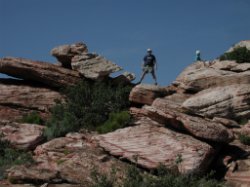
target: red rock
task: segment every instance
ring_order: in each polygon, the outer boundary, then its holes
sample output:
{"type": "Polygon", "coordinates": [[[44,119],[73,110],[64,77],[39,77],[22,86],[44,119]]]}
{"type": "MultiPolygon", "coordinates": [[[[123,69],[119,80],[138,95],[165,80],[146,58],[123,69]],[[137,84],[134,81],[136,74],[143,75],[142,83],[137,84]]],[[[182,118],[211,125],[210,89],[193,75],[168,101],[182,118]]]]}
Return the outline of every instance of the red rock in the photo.
{"type": "Polygon", "coordinates": [[[96,147],[95,143],[91,139],[91,135],[82,134],[78,133],[69,133],[66,137],[56,138],[48,142],[37,147],[34,152],[34,160],[37,161],[33,164],[28,166],[16,166],[8,170],[8,179],[15,182],[24,183],[25,181],[45,183],[46,182],[52,183],[56,181],[60,183],[64,181],[74,184],[81,184],[85,186],[89,186],[92,182],[91,174],[93,171],[93,169],[97,169],[101,173],[110,174],[112,171],[112,169],[117,169],[116,177],[121,177],[123,172],[125,171],[125,165],[118,160],[107,155],[108,159],[103,160],[99,160],[100,156],[106,155],[100,148],[96,147]]]}
{"type": "Polygon", "coordinates": [[[13,121],[20,119],[24,116],[30,113],[35,112],[39,114],[42,118],[46,118],[49,113],[49,109],[55,104],[55,100],[63,100],[64,97],[58,92],[37,84],[29,82],[19,80],[9,79],[0,79],[0,118],[13,121]]]}
{"type": "Polygon", "coordinates": [[[169,168],[178,168],[179,173],[198,173],[203,172],[206,170],[214,156],[214,149],[209,145],[193,138],[193,137],[176,132],[163,127],[163,125],[151,120],[148,117],[137,121],[138,126],[123,128],[107,134],[94,136],[98,141],[100,146],[102,147],[112,155],[123,158],[135,163],[140,166],[149,169],[156,169],[161,163],[169,168]]]}
{"type": "Polygon", "coordinates": [[[81,80],[81,78],[78,72],[71,70],[49,63],[37,61],[34,61],[22,58],[7,57],[5,58],[0,59],[0,73],[2,73],[18,78],[35,81],[46,84],[47,86],[52,87],[63,87],[76,84],[77,82],[81,80]]]}
{"type": "Polygon", "coordinates": [[[171,87],[163,87],[152,85],[142,84],[138,84],[140,85],[135,86],[130,93],[129,100],[132,102],[142,104],[146,104],[150,105],[157,97],[163,97],[170,94],[175,92],[175,90],[171,87]]]}
{"type": "Polygon", "coordinates": [[[205,119],[200,117],[192,116],[182,113],[181,112],[177,110],[172,108],[168,108],[168,106],[164,99],[157,98],[154,102],[152,106],[146,106],[141,110],[137,110],[136,112],[133,108],[132,114],[135,114],[135,117],[139,115],[149,117],[159,122],[163,123],[167,126],[173,127],[179,130],[183,130],[187,133],[189,133],[195,137],[204,139],[216,142],[222,142],[227,143],[233,140],[233,135],[230,130],[229,130],[225,127],[219,123],[213,122],[213,121],[209,119],[205,119]]]}
{"type": "Polygon", "coordinates": [[[236,187],[246,187],[250,186],[250,159],[246,159],[244,160],[240,160],[236,161],[236,167],[233,165],[230,167],[226,174],[225,178],[227,182],[225,183],[229,186],[236,187]]]}
{"type": "Polygon", "coordinates": [[[0,134],[3,134],[3,139],[8,140],[12,146],[18,149],[24,149],[26,150],[33,149],[40,143],[44,140],[43,134],[44,126],[42,126],[34,124],[18,123],[6,121],[0,121],[0,134]]]}

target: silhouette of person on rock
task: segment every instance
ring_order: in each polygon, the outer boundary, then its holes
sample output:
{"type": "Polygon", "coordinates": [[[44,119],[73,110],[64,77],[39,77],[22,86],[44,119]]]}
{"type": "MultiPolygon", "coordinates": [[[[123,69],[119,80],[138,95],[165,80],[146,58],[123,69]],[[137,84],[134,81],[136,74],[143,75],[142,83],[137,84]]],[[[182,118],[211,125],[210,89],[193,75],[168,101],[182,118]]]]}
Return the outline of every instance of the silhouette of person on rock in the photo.
{"type": "Polygon", "coordinates": [[[139,82],[136,84],[141,84],[141,83],[144,78],[146,74],[151,73],[153,78],[155,82],[155,85],[157,85],[157,81],[156,77],[155,72],[157,68],[156,57],[152,54],[152,50],[151,49],[147,49],[147,53],[143,59],[142,70],[143,72],[139,82]]]}

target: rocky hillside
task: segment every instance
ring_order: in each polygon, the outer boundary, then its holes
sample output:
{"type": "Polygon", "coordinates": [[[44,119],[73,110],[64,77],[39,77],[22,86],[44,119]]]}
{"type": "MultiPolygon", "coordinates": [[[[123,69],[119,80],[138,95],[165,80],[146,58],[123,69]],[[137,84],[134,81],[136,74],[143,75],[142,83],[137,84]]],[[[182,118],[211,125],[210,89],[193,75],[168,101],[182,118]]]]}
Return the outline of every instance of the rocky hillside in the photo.
{"type": "MultiPolygon", "coordinates": [[[[55,138],[49,141],[44,140],[43,132],[47,127],[40,124],[30,124],[19,121],[26,115],[36,112],[45,122],[50,116],[50,112],[56,101],[66,102],[66,96],[61,92],[61,88],[73,85],[83,79],[91,82],[110,81],[116,84],[130,84],[135,77],[130,73],[126,73],[114,78],[108,77],[111,73],[121,70],[120,67],[101,56],[93,53],[89,53],[87,47],[83,42],[70,45],[64,45],[52,49],[51,54],[57,58],[57,64],[36,61],[20,58],[8,57],[0,59],[0,72],[19,79],[0,79],[1,90],[0,97],[0,131],[2,140],[8,140],[11,146],[19,150],[32,151],[33,163],[13,166],[6,171],[8,181],[4,178],[0,183],[0,187],[24,187],[26,183],[43,185],[43,187],[73,187],[88,186],[93,183],[92,172],[96,168],[103,174],[111,173],[115,169],[117,178],[124,178],[126,167],[131,164],[147,171],[154,171],[162,164],[167,168],[184,175],[199,175],[207,173],[210,169],[215,169],[217,177],[225,181],[225,186],[250,186],[250,124],[249,120],[250,114],[250,63],[238,63],[232,60],[221,61],[217,60],[207,63],[199,61],[189,65],[176,79],[171,85],[163,87],[143,84],[134,86],[129,97],[131,104],[129,111],[133,118],[128,127],[123,128],[104,134],[82,130],[78,132],[70,132],[64,137],[55,138]]],[[[250,40],[239,43],[240,47],[249,46],[250,40]]]]}

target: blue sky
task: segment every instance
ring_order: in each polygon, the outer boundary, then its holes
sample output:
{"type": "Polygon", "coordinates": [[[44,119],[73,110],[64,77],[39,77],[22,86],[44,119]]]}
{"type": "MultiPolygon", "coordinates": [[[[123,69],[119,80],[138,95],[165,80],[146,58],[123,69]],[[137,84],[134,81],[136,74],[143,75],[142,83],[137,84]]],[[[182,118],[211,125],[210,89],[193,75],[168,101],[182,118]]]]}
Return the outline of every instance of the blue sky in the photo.
{"type": "MultiPolygon", "coordinates": [[[[188,65],[193,62],[196,48],[200,50],[203,58],[209,60],[217,57],[238,41],[250,39],[250,0],[132,0],[0,0],[0,57],[8,56],[21,57],[51,62],[57,61],[50,54],[50,50],[55,46],[83,41],[88,45],[90,52],[97,52],[121,66],[126,70],[135,73],[139,79],[141,72],[140,65],[147,48],[152,48],[158,62],[158,68],[157,75],[160,85],[167,85],[172,82],[181,71],[188,65]]],[[[144,82],[147,83],[153,83],[152,76],[148,75],[144,82]]]]}

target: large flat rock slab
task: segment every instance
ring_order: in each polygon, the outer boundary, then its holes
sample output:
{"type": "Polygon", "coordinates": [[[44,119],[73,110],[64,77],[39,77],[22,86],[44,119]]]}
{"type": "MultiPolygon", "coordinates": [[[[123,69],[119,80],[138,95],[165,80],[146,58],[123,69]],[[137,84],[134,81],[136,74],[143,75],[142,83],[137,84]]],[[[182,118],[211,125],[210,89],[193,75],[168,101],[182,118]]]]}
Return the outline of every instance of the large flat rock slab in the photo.
{"type": "Polygon", "coordinates": [[[98,140],[100,146],[102,147],[112,155],[127,159],[132,162],[133,162],[142,167],[149,169],[156,169],[161,163],[169,168],[178,168],[179,173],[199,173],[205,171],[214,157],[214,150],[211,146],[188,135],[185,135],[165,128],[160,124],[147,118],[145,118],[137,121],[138,126],[135,126],[122,129],[103,135],[99,135],[94,138],[98,140]]]}
{"type": "Polygon", "coordinates": [[[2,73],[18,78],[35,81],[46,84],[47,86],[59,88],[57,87],[63,87],[76,84],[77,82],[81,80],[81,78],[78,72],[76,71],[70,70],[50,63],[38,61],[29,60],[29,59],[10,57],[7,57],[0,59],[0,73],[2,73]]]}

